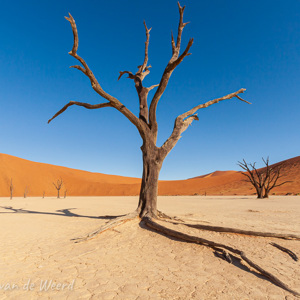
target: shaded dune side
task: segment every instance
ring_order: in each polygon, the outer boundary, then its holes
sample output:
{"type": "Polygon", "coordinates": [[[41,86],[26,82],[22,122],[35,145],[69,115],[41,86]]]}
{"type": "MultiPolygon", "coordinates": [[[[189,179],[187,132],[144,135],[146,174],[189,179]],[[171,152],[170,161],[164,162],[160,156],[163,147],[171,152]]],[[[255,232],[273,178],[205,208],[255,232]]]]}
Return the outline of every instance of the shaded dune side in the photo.
{"type": "MultiPolygon", "coordinates": [[[[13,179],[14,191],[14,196],[22,196],[27,185],[29,190],[28,196],[42,196],[43,192],[48,196],[55,196],[57,193],[52,183],[57,181],[61,177],[65,183],[61,190],[62,196],[66,189],[68,196],[125,196],[138,195],[141,181],[139,178],[135,178],[95,173],[63,167],[42,163],[34,162],[5,154],[0,154],[0,196],[9,196],[9,185],[11,178],[13,179]]],[[[250,195],[255,193],[254,189],[251,184],[245,182],[245,178],[240,172],[234,171],[217,171],[212,173],[186,180],[164,181],[159,181],[159,195],[193,195],[197,194],[202,195],[206,193],[208,195],[250,195]]],[[[285,166],[282,171],[284,181],[289,180],[293,181],[275,189],[270,193],[283,194],[290,193],[295,194],[300,193],[300,156],[285,161],[285,166]]]]}

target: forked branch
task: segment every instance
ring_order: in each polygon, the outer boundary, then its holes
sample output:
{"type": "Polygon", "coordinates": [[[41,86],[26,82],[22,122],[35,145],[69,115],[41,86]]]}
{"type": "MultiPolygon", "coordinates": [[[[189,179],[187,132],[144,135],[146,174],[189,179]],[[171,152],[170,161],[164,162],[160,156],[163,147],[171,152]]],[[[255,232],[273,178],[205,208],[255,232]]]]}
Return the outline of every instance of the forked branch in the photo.
{"type": "Polygon", "coordinates": [[[149,41],[151,28],[149,29],[148,29],[145,21],[144,20],[144,25],[146,33],[145,51],[145,55],[143,64],[139,67],[139,72],[143,72],[147,66],[148,60],[148,53],[149,41]]]}
{"type": "Polygon", "coordinates": [[[148,49],[149,45],[150,33],[151,28],[149,29],[148,29],[145,21],[144,20],[144,24],[146,35],[145,48],[144,59],[143,64],[138,66],[138,70],[134,75],[132,72],[128,71],[120,71],[120,76],[119,74],[118,81],[124,74],[128,74],[127,78],[132,79],[134,80],[135,86],[139,99],[139,119],[148,125],[148,104],[147,100],[149,91],[158,86],[159,85],[154,85],[150,87],[147,88],[143,86],[142,82],[144,79],[150,72],[151,65],[147,66],[148,62],[148,49]]]}
{"type": "Polygon", "coordinates": [[[79,61],[83,65],[81,66],[76,65],[71,68],[75,68],[83,72],[90,80],[93,89],[102,97],[109,101],[109,104],[98,104],[99,107],[93,106],[95,105],[85,103],[77,102],[71,102],[64,106],[60,111],[55,114],[53,118],[48,121],[48,123],[57,116],[66,110],[70,106],[75,104],[87,108],[91,109],[105,107],[109,106],[113,107],[119,111],[125,116],[136,126],[142,136],[144,132],[144,128],[142,124],[138,118],[117,99],[104,91],[91,70],[88,66],[84,59],[77,54],[78,47],[79,41],[78,37],[78,33],[75,21],[71,14],[69,14],[69,17],[64,17],[69,21],[71,25],[74,39],[73,47],[69,54],[79,61]]]}
{"type": "Polygon", "coordinates": [[[174,70],[183,60],[186,56],[190,55],[189,51],[193,43],[193,39],[190,39],[186,48],[180,56],[181,40],[183,29],[188,23],[183,23],[183,15],[185,7],[181,7],[178,1],[179,14],[180,16],[179,21],[177,38],[176,45],[173,34],[172,32],[171,38],[172,52],[172,56],[165,69],[160,82],[159,86],[154,95],[150,105],[149,112],[149,124],[155,136],[157,136],[157,129],[156,112],[158,103],[166,88],[169,81],[171,75],[174,70]]]}
{"type": "Polygon", "coordinates": [[[132,79],[135,81],[136,85],[141,83],[145,77],[145,76],[149,74],[150,72],[151,65],[147,66],[148,60],[148,50],[149,46],[150,34],[151,29],[152,28],[148,29],[145,21],[144,20],[144,25],[146,34],[145,49],[144,59],[143,64],[138,66],[138,70],[134,75],[132,72],[128,71],[121,71],[119,72],[120,74],[118,78],[118,81],[124,74],[128,74],[128,77],[126,78],[132,79]]]}
{"type": "MultiPolygon", "coordinates": [[[[166,156],[170,151],[176,144],[177,142],[180,138],[182,133],[187,129],[189,125],[191,125],[194,120],[199,120],[199,119],[196,113],[199,109],[205,108],[209,106],[217,103],[224,100],[228,100],[233,98],[236,97],[240,100],[241,98],[236,96],[241,93],[242,93],[246,90],[244,89],[240,89],[240,90],[222,97],[207,102],[203,104],[201,104],[195,107],[183,114],[182,114],[176,118],[173,131],[171,135],[166,141],[161,148],[165,153],[166,156]]],[[[247,104],[252,104],[244,99],[243,101],[249,103],[247,104]]]]}

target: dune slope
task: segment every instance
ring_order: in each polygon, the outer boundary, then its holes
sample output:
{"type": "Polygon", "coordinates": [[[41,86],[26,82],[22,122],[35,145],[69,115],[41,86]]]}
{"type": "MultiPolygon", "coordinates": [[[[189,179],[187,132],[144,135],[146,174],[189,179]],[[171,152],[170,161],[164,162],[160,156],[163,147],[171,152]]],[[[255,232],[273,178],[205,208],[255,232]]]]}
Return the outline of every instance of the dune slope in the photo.
{"type": "MultiPolygon", "coordinates": [[[[0,196],[9,196],[9,186],[11,178],[14,186],[14,196],[22,196],[27,185],[30,196],[41,196],[45,192],[45,196],[54,196],[57,192],[53,185],[59,178],[63,179],[64,184],[61,190],[62,196],[67,189],[67,195],[74,196],[125,196],[138,195],[140,187],[140,178],[135,178],[95,173],[63,167],[42,163],[34,162],[5,154],[0,154],[0,196]]],[[[245,177],[239,171],[217,171],[212,173],[185,180],[169,181],[159,181],[159,195],[193,195],[197,194],[201,195],[205,194],[210,195],[250,195],[255,193],[254,189],[251,184],[245,181],[245,177]]],[[[290,193],[295,194],[300,193],[300,156],[284,161],[285,165],[282,171],[283,176],[282,180],[290,182],[271,191],[271,193],[280,194],[285,194],[290,193]]]]}

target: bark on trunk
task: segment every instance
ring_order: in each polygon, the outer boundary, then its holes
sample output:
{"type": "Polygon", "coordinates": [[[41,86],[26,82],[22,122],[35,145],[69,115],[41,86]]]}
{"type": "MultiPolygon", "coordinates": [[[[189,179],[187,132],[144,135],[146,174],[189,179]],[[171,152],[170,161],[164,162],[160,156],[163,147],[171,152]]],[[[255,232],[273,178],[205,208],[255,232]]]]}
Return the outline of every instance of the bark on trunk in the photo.
{"type": "Polygon", "coordinates": [[[259,188],[256,188],[257,196],[258,199],[263,199],[264,198],[263,195],[263,189],[259,188]]]}
{"type": "Polygon", "coordinates": [[[143,145],[142,149],[143,155],[143,173],[141,186],[140,193],[139,202],[137,210],[138,213],[141,218],[147,215],[154,218],[157,217],[157,206],[158,184],[158,179],[162,164],[162,159],[159,159],[158,154],[157,148],[149,150],[149,147],[144,147],[143,145]]]}

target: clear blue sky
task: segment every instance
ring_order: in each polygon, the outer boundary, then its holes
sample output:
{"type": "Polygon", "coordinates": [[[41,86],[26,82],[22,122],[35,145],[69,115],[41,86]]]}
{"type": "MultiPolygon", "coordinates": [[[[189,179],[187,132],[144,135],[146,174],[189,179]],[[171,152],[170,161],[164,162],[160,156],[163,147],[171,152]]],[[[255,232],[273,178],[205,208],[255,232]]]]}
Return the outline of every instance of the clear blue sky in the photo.
{"type": "MultiPolygon", "coordinates": [[[[117,82],[119,71],[124,70],[136,71],[136,67],[143,62],[145,36],[143,20],[152,28],[149,49],[149,62],[153,68],[143,83],[147,86],[157,84],[171,54],[170,31],[176,32],[178,21],[177,1],[145,1],[141,0],[121,1],[77,1],[14,1],[2,0],[0,12],[0,88],[0,152],[32,160],[102,173],[139,177],[142,171],[141,140],[135,127],[118,112],[110,108],[91,111],[78,107],[72,107],[48,125],[47,120],[70,100],[97,103],[104,102],[92,89],[88,79],[78,70],[68,68],[77,61],[67,54],[72,49],[73,37],[70,25],[64,18],[70,11],[76,21],[79,33],[79,54],[84,58],[106,91],[115,96],[134,112],[138,114],[138,101],[133,82],[124,78],[117,82]]],[[[261,157],[269,155],[272,163],[299,155],[300,103],[300,0],[238,1],[197,0],[180,2],[186,6],[184,21],[190,21],[183,34],[183,46],[193,36],[192,54],[174,72],[165,93],[158,106],[159,139],[158,144],[162,144],[172,131],[175,117],[196,105],[243,88],[247,89],[243,97],[254,104],[249,105],[236,100],[226,101],[199,111],[199,121],[192,124],[166,159],[162,169],[160,179],[179,179],[192,177],[218,170],[237,170],[237,161],[244,158],[248,161],[260,161],[261,157]]]]}

